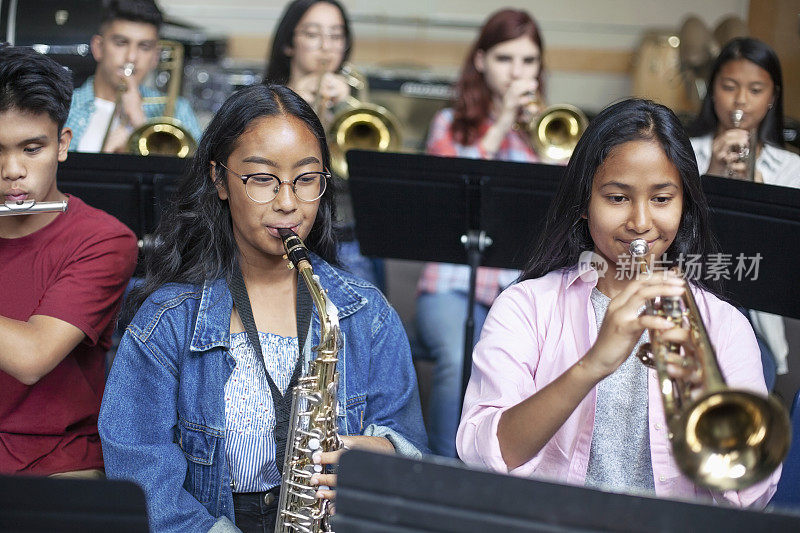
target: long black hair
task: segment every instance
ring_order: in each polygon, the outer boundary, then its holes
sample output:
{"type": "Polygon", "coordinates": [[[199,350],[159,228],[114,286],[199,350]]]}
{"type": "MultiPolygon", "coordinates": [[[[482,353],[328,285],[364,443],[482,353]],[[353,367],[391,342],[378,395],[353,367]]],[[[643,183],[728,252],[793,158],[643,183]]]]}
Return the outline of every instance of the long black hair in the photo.
{"type": "MultiPolygon", "coordinates": [[[[338,8],[344,22],[344,30],[346,40],[342,63],[347,61],[350,55],[352,46],[352,39],[349,19],[345,10],[341,3],[336,0],[294,0],[287,5],[276,27],[273,37],[273,43],[264,76],[264,83],[279,83],[284,84],[288,83],[290,76],[290,64],[291,58],[286,53],[286,48],[294,48],[294,33],[298,24],[307,11],[314,5],[320,2],[326,2],[338,8]]],[[[337,65],[337,69],[342,65],[337,65]]]]}
{"type": "MultiPolygon", "coordinates": [[[[227,188],[227,174],[220,164],[215,166],[214,182],[211,178],[211,161],[226,163],[239,138],[254,120],[263,117],[282,115],[293,116],[303,121],[318,140],[324,166],[329,169],[330,157],[322,125],[310,106],[292,90],[280,85],[253,85],[239,91],[227,99],[205,130],[193,159],[156,231],[153,251],[147,254],[145,282],[132,291],[126,313],[132,314],[148,296],[164,284],[172,282],[200,284],[207,280],[224,277],[229,280],[237,257],[237,246],[234,239],[229,202],[220,199],[217,193],[217,184],[221,183],[227,188]]],[[[320,202],[316,218],[306,241],[307,247],[331,264],[338,265],[333,224],[335,219],[334,186],[330,180],[320,202]]]]}
{"type": "Polygon", "coordinates": [[[746,37],[740,37],[732,40],[726,44],[714,62],[707,85],[707,92],[697,118],[688,128],[692,137],[716,133],[719,121],[714,110],[713,95],[714,84],[721,68],[730,61],[742,59],[748,60],[768,72],[774,85],[774,101],[772,106],[767,112],[758,129],[759,141],[784,148],[783,130],[784,124],[783,118],[782,73],[779,60],[774,50],[765,43],[757,39],[746,37]]]}
{"type": "MultiPolygon", "coordinates": [[[[594,248],[587,221],[581,216],[587,213],[592,192],[592,184],[596,172],[614,148],[627,142],[644,140],[657,142],[679,172],[683,190],[683,208],[678,231],[673,242],[667,251],[667,261],[675,263],[678,258],[698,254],[703,257],[717,249],[708,225],[708,205],[702,189],[696,159],[688,136],[675,114],[665,106],[644,99],[628,99],[609,106],[593,119],[577,144],[547,213],[544,229],[541,233],[520,280],[539,278],[551,271],[576,265],[581,253],[594,248]]],[[[696,279],[694,283],[719,294],[717,283],[696,279]]]]}

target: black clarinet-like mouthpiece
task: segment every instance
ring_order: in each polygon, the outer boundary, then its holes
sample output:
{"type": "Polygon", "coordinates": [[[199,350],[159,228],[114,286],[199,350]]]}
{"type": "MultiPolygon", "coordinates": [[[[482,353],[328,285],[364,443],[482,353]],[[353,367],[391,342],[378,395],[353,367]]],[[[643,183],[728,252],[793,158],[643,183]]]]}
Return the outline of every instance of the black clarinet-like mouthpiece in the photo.
{"type": "Polygon", "coordinates": [[[278,228],[278,232],[283,242],[284,248],[286,252],[286,256],[295,268],[298,268],[299,263],[302,261],[310,262],[307,249],[305,245],[298,235],[289,228],[278,228]]]}

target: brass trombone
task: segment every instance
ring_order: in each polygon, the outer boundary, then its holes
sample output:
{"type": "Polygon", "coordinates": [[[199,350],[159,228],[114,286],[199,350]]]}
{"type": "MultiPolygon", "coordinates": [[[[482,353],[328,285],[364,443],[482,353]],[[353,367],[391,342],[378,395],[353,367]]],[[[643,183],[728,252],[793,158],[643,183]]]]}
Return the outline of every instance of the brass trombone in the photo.
{"type": "MultiPolygon", "coordinates": [[[[646,366],[656,369],[675,461],[682,472],[696,484],[715,490],[739,490],[764,479],[778,467],[788,452],[791,436],[791,429],[786,409],[772,396],[763,396],[747,391],[728,388],[721,374],[715,353],[689,286],[681,297],[662,297],[647,301],[645,313],[666,318],[679,327],[689,327],[695,353],[681,353],[680,346],[661,340],[659,331],[649,330],[650,342],[642,346],[637,356],[646,366]],[[668,363],[677,364],[699,376],[697,380],[672,378],[667,371],[668,363]]],[[[629,249],[638,273],[648,274],[646,255],[649,251],[646,240],[638,239],[631,243],[629,249]]]]}
{"type": "Polygon", "coordinates": [[[162,54],[159,69],[169,71],[169,82],[167,92],[165,96],[143,98],[143,104],[164,104],[163,115],[146,121],[132,132],[127,143],[129,152],[138,155],[164,155],[184,158],[193,154],[197,146],[197,142],[183,124],[174,117],[175,107],[180,90],[183,64],[183,46],[175,41],[159,40],[162,54]]]}

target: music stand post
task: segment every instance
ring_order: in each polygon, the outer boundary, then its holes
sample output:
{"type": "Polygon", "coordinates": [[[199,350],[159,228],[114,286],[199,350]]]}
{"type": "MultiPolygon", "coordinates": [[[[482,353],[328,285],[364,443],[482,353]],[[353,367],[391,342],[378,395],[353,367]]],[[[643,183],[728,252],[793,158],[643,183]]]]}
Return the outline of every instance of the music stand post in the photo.
{"type": "Polygon", "coordinates": [[[481,263],[484,251],[494,243],[485,231],[469,230],[466,234],[461,236],[461,241],[464,245],[467,253],[467,262],[470,269],[467,313],[464,330],[464,349],[462,363],[461,396],[464,397],[471,373],[471,363],[475,329],[474,308],[476,298],[477,270],[481,263]]]}
{"type": "Polygon", "coordinates": [[[350,150],[346,155],[350,171],[349,186],[353,204],[356,234],[363,254],[369,256],[469,265],[470,271],[467,312],[464,324],[464,341],[461,391],[463,396],[471,373],[472,349],[475,330],[474,310],[478,266],[512,267],[523,262],[524,247],[538,232],[550,199],[563,172],[562,166],[443,157],[414,154],[400,154],[350,150]]]}

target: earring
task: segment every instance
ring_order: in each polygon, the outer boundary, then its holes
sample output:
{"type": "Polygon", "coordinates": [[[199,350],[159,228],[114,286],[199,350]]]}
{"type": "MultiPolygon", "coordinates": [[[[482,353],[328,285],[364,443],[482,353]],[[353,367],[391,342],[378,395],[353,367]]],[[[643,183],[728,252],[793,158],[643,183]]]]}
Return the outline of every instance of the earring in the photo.
{"type": "Polygon", "coordinates": [[[771,102],[768,106],[768,108],[770,111],[773,107],[773,105],[771,102]]]}

